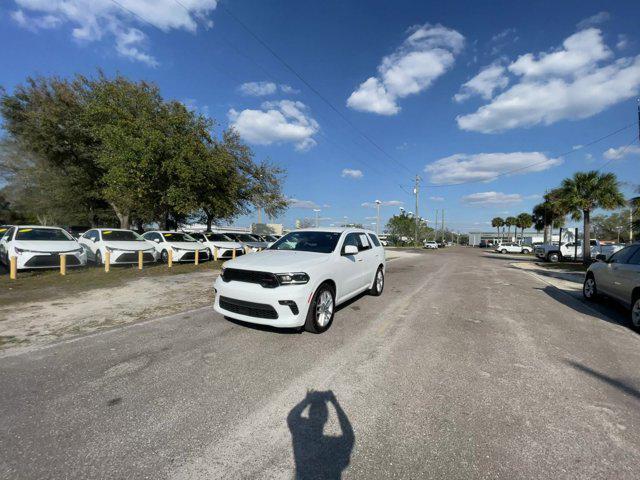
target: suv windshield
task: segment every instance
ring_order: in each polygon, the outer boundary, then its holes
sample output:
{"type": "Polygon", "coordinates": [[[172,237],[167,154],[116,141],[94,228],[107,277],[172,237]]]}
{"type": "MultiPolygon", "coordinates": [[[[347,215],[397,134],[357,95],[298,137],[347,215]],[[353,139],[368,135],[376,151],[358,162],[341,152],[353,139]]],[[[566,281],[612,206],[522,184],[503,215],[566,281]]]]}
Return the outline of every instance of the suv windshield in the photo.
{"type": "Polygon", "coordinates": [[[102,240],[117,241],[144,241],[144,239],[134,232],[125,230],[106,230],[102,231],[102,240]]]}
{"type": "Polygon", "coordinates": [[[223,234],[215,233],[206,233],[205,235],[208,240],[213,241],[232,241],[230,238],[223,234]]]}
{"type": "Polygon", "coordinates": [[[21,228],[16,232],[15,239],[18,240],[45,241],[69,241],[74,239],[62,229],[42,228],[21,228]]]}
{"type": "Polygon", "coordinates": [[[170,232],[162,234],[167,242],[198,242],[194,238],[189,235],[185,233],[179,232],[170,232]]]}
{"type": "Polygon", "coordinates": [[[286,235],[269,247],[270,250],[291,250],[324,253],[331,253],[335,248],[339,239],[341,234],[336,232],[301,231],[303,232],[292,232],[286,235]]]}

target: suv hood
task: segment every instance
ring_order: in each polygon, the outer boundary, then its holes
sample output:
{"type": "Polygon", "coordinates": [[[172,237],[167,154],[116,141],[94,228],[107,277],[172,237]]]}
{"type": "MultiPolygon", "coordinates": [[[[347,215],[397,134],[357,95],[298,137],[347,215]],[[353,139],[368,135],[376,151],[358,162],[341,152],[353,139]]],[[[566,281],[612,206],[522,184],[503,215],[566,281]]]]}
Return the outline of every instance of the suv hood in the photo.
{"type": "Polygon", "coordinates": [[[17,240],[13,242],[14,247],[22,249],[46,253],[51,252],[66,252],[76,250],[81,247],[79,243],[75,241],[47,241],[25,240],[17,240]]]}
{"type": "Polygon", "coordinates": [[[329,260],[330,254],[299,251],[267,250],[262,252],[245,255],[225,263],[225,267],[247,270],[265,271],[275,273],[298,272],[306,272],[320,263],[323,263],[329,260]]]}
{"type": "Polygon", "coordinates": [[[154,248],[153,244],[147,241],[143,242],[137,241],[104,241],[104,246],[112,248],[118,250],[130,251],[149,250],[154,248]]]}

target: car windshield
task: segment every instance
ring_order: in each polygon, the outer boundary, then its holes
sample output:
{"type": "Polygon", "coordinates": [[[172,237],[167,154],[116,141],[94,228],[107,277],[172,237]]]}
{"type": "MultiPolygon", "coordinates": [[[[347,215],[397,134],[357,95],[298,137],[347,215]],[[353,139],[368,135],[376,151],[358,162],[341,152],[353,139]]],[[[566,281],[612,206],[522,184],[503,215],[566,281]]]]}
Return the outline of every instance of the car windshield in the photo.
{"type": "Polygon", "coordinates": [[[255,242],[259,241],[254,237],[248,234],[235,234],[236,239],[243,242],[255,242]]]}
{"type": "Polygon", "coordinates": [[[167,242],[198,242],[194,238],[189,235],[185,233],[179,232],[170,232],[162,234],[167,242]]]}
{"type": "Polygon", "coordinates": [[[330,253],[334,251],[341,234],[337,232],[304,231],[300,232],[292,232],[286,235],[272,245],[269,250],[291,250],[312,252],[321,253],[330,253]]]}
{"type": "Polygon", "coordinates": [[[126,230],[102,230],[102,239],[112,241],[144,241],[144,239],[136,233],[132,231],[126,230]]]}
{"type": "Polygon", "coordinates": [[[68,233],[61,229],[47,228],[19,228],[15,236],[15,240],[44,241],[69,241],[73,239],[68,233]]]}
{"type": "Polygon", "coordinates": [[[233,240],[223,234],[215,233],[206,233],[205,235],[208,240],[211,241],[231,241],[233,240]]]}

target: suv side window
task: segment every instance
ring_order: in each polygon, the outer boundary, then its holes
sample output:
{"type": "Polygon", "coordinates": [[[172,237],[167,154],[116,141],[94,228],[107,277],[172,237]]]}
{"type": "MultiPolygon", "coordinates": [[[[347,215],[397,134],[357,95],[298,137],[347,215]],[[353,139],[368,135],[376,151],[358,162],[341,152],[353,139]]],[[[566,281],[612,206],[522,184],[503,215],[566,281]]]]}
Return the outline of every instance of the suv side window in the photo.
{"type": "Polygon", "coordinates": [[[635,254],[632,255],[628,262],[628,264],[635,265],[640,265],[640,247],[636,247],[635,254]]]}
{"type": "Polygon", "coordinates": [[[375,234],[369,234],[369,236],[372,242],[376,247],[380,247],[381,245],[378,238],[375,234]]]}
{"type": "Polygon", "coordinates": [[[364,251],[372,248],[367,236],[365,233],[359,233],[358,236],[358,247],[359,251],[364,251]]]}
{"type": "Polygon", "coordinates": [[[342,248],[341,253],[344,253],[345,247],[348,245],[356,246],[360,251],[360,245],[358,239],[358,235],[355,233],[349,233],[345,238],[342,248]]]}

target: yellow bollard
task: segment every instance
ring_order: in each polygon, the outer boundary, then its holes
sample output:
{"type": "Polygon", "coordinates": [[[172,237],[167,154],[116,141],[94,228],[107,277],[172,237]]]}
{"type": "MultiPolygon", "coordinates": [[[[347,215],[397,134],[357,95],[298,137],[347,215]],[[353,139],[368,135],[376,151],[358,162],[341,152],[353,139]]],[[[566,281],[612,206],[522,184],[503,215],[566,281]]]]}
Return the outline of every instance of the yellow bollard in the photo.
{"type": "Polygon", "coordinates": [[[172,267],[173,259],[173,251],[172,249],[168,251],[168,268],[170,268],[172,267]]]}
{"type": "Polygon", "coordinates": [[[218,251],[217,247],[214,247],[213,251],[214,261],[218,261],[218,251]]]}
{"type": "Polygon", "coordinates": [[[105,253],[105,260],[104,258],[105,264],[105,271],[107,274],[110,270],[110,252],[107,250],[105,253]]]}
{"type": "Polygon", "coordinates": [[[197,248],[195,251],[195,265],[198,265],[199,263],[199,251],[197,248]]]}
{"type": "Polygon", "coordinates": [[[64,276],[65,274],[66,276],[66,254],[60,254],[60,274],[64,276]]]}
{"type": "Polygon", "coordinates": [[[246,246],[245,249],[245,254],[249,254],[251,251],[250,247],[246,246]]]}
{"type": "Polygon", "coordinates": [[[138,253],[138,269],[141,270],[143,269],[143,252],[141,249],[138,253]]]}
{"type": "Polygon", "coordinates": [[[232,259],[235,259],[236,257],[236,250],[237,249],[233,248],[232,253],[232,259]]]}
{"type": "Polygon", "coordinates": [[[17,257],[15,256],[11,256],[10,261],[10,279],[12,280],[16,280],[17,278],[17,257]]]}

